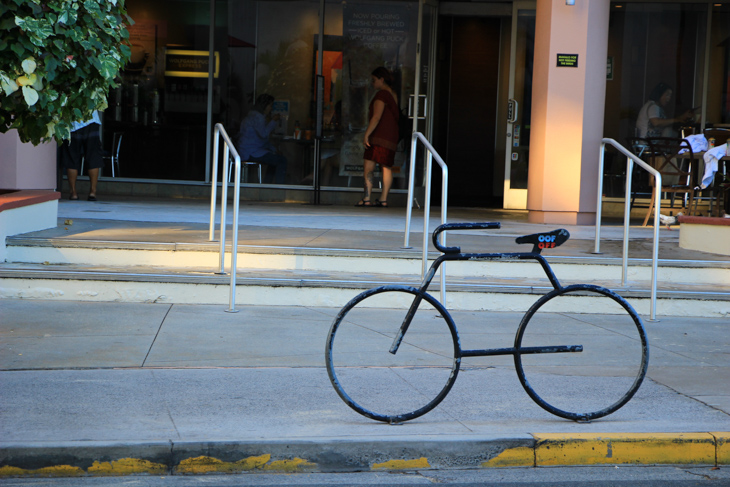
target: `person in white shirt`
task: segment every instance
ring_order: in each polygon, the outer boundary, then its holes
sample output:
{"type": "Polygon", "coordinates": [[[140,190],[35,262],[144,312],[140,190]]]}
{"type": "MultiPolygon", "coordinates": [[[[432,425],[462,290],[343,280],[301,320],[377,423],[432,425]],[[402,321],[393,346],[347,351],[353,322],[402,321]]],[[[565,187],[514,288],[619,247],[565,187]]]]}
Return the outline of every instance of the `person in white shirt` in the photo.
{"type": "Polygon", "coordinates": [[[59,149],[59,160],[62,168],[66,169],[70,190],[69,200],[79,200],[76,188],[76,181],[83,162],[86,166],[90,182],[90,188],[88,196],[88,201],[97,201],[96,195],[99,173],[104,164],[100,136],[101,122],[99,112],[95,111],[91,119],[81,122],[75,122],[72,127],[70,142],[64,140],[59,149]]]}
{"type": "Polygon", "coordinates": [[[694,114],[692,110],[687,111],[679,117],[672,118],[668,118],[665,112],[665,108],[671,100],[673,92],[672,88],[666,83],[662,82],[654,87],[649,96],[649,100],[644,105],[639,112],[636,124],[637,136],[641,138],[662,137],[671,135],[672,126],[674,123],[686,121],[693,118],[694,114]]]}

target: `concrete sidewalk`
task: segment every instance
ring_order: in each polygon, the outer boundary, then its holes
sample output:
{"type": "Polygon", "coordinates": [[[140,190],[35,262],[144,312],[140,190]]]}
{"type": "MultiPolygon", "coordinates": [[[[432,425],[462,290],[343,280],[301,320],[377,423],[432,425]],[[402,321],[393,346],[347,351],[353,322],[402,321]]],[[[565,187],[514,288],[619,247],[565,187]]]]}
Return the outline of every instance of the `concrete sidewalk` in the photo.
{"type": "MultiPolygon", "coordinates": [[[[730,319],[661,317],[659,322],[645,323],[651,348],[649,374],[635,398],[615,414],[585,425],[552,416],[533,403],[519,384],[511,360],[497,358],[491,369],[469,368],[468,358],[450,395],[433,412],[403,425],[391,426],[371,421],[350,410],[333,391],[324,366],[325,338],[338,308],[244,306],[238,314],[225,313],[222,306],[11,300],[0,300],[0,475],[56,475],[230,472],[252,470],[293,471],[339,471],[528,465],[641,464],[730,464],[730,319]]],[[[521,313],[461,312],[453,314],[465,348],[510,347],[521,313]]],[[[607,339],[599,327],[587,320],[598,331],[581,337],[586,343],[607,339]]],[[[619,361],[624,350],[615,350],[619,361]]]]}

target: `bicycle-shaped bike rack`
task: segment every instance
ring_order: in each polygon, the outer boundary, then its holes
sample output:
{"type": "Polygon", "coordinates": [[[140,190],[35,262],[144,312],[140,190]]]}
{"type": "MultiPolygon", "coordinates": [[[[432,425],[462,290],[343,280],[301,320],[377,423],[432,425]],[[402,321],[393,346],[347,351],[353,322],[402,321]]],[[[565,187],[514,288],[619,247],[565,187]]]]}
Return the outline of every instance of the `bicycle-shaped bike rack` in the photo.
{"type": "MultiPolygon", "coordinates": [[[[403,285],[387,285],[364,291],[343,307],[335,318],[328,335],[325,352],[327,369],[332,385],[348,406],[368,418],[395,424],[419,417],[435,408],[449,393],[459,373],[462,357],[484,357],[511,355],[519,379],[526,392],[540,407],[557,416],[576,421],[589,421],[611,414],[626,404],[640,387],[648,368],[649,348],[641,318],[627,301],[609,289],[589,284],[561,285],[540,251],[558,246],[568,240],[570,234],[563,229],[520,237],[515,242],[534,245],[531,252],[513,253],[462,253],[460,247],[443,247],[438,235],[445,230],[500,229],[500,223],[454,223],[440,225],[433,233],[433,244],[442,254],[432,264],[419,287],[403,285]],[[444,261],[510,261],[535,259],[540,265],[554,289],[538,299],[528,310],[518,326],[513,348],[463,350],[454,320],[443,304],[426,292],[438,268],[444,261]],[[593,338],[582,343],[581,336],[599,333],[599,339],[593,338]],[[593,308],[591,314],[581,314],[582,306],[593,308]]],[[[495,369],[492,358],[489,363],[475,362],[474,368],[495,369]]],[[[480,329],[467,333],[484,333],[480,329]]]]}

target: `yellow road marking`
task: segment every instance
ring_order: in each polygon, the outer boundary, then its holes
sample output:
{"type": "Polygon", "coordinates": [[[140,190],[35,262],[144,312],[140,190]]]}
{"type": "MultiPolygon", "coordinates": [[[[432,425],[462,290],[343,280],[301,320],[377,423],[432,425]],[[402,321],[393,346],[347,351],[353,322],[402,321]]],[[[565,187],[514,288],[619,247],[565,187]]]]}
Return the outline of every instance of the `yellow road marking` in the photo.
{"type": "Polygon", "coordinates": [[[535,435],[536,442],[535,451],[536,466],[559,465],[629,464],[715,464],[715,439],[710,433],[666,433],[624,434],[620,433],[580,434],[570,434],[545,434],[535,435]]]}
{"type": "Polygon", "coordinates": [[[422,458],[407,460],[397,459],[391,460],[381,463],[377,463],[373,464],[372,469],[384,469],[393,470],[412,469],[431,468],[426,457],[420,457],[422,458]]]}
{"type": "Polygon", "coordinates": [[[533,448],[529,447],[516,447],[507,449],[502,452],[497,456],[481,464],[482,467],[504,467],[527,466],[535,466],[535,453],[533,448]]]}
{"type": "Polygon", "coordinates": [[[88,468],[88,473],[95,475],[107,475],[111,476],[141,473],[146,473],[155,475],[166,474],[167,468],[164,464],[154,463],[146,460],[131,458],[124,458],[110,462],[102,462],[94,461],[93,465],[88,468]]]}

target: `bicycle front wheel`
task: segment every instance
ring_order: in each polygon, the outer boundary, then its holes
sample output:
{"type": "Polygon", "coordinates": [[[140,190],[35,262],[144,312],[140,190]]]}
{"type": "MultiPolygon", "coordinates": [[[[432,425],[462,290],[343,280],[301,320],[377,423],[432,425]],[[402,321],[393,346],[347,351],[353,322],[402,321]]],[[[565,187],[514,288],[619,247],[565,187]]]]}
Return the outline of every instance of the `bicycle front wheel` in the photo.
{"type": "Polygon", "coordinates": [[[406,286],[384,286],[363,292],[347,304],[336,317],[329,332],[325,353],[328,374],[335,389],[346,404],[359,413],[369,418],[390,423],[397,423],[416,418],[428,412],[441,402],[451,388],[458,374],[461,355],[458,336],[451,316],[437,300],[425,293],[396,353],[389,352],[411,305],[418,299],[418,289],[406,286]]]}
{"type": "Polygon", "coordinates": [[[588,421],[611,414],[626,404],[634,395],[642,383],[647,370],[649,354],[647,339],[641,319],[628,302],[609,289],[585,284],[578,284],[552,291],[541,298],[528,310],[520,325],[516,336],[514,361],[519,378],[525,390],[536,403],[548,412],[564,418],[579,421],[588,421]]]}

